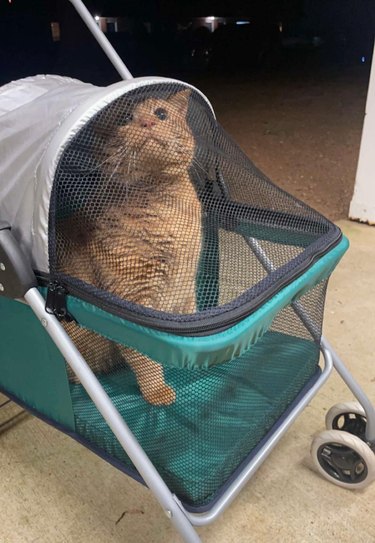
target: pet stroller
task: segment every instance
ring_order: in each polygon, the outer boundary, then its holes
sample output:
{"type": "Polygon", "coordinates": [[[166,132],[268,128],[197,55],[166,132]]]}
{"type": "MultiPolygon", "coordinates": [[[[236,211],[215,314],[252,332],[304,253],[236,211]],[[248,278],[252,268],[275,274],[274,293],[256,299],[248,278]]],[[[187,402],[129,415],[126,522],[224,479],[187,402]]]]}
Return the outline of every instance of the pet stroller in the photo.
{"type": "Polygon", "coordinates": [[[375,476],[375,414],[373,406],[321,333],[324,302],[328,279],[349,244],[338,228],[318,213],[272,184],[244,155],[219,126],[209,101],[193,86],[171,79],[152,77],[133,79],[105,40],[80,1],[72,1],[126,81],[102,88],[59,76],[36,76],[8,84],[0,90],[1,168],[0,203],[0,307],[1,321],[0,390],[8,397],[78,441],[150,489],[186,543],[200,541],[194,527],[210,523],[231,503],[335,368],[360,402],[334,406],[326,416],[327,430],[314,439],[311,452],[317,468],[327,479],[347,488],[365,487],[375,476]],[[174,183],[154,184],[167,169],[154,155],[156,175],[145,174],[145,150],[134,156],[131,129],[137,120],[137,130],[169,126],[172,141],[178,140],[173,128],[177,123],[185,136],[183,146],[158,140],[159,154],[173,156],[173,171],[190,179],[182,198],[174,198],[174,183]],[[155,248],[145,244],[135,263],[125,257],[128,246],[113,245],[119,221],[131,216],[124,224],[127,239],[144,240],[143,215],[155,216],[150,201],[164,211],[162,225],[158,213],[150,236],[161,238],[170,249],[155,256],[155,248]],[[132,288],[139,269],[148,269],[157,295],[147,298],[143,287],[139,303],[118,295],[107,272],[120,264],[121,275],[132,288]],[[166,400],[148,400],[133,356],[158,368],[154,376],[172,395],[166,400]],[[186,240],[186,232],[192,232],[191,245],[173,244],[176,238],[186,240]],[[189,148],[187,170],[182,164],[189,148]],[[94,257],[106,250],[105,260],[94,257]],[[103,241],[103,223],[109,234],[103,241]],[[173,224],[172,234],[162,233],[173,224]],[[148,114],[139,112],[149,104],[148,114]]]}

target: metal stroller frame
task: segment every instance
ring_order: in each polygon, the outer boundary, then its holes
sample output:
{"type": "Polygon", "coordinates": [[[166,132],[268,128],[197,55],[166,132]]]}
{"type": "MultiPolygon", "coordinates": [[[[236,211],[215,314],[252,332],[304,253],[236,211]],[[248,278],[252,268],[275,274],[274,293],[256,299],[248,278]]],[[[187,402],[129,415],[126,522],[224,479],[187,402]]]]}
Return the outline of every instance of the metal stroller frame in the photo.
{"type": "MultiPolygon", "coordinates": [[[[298,403],[284,419],[264,445],[225,491],[218,501],[205,513],[192,513],[186,510],[179,500],[169,489],[121,416],[100,383],[55,316],[46,312],[44,299],[38,290],[34,274],[12,235],[8,225],[0,223],[0,290],[17,299],[23,298],[31,308],[78,378],[145,482],[178,532],[186,543],[197,543],[201,541],[194,527],[203,526],[212,522],[228,507],[264,461],[291,425],[327,380],[334,367],[343,380],[362,406],[367,420],[365,439],[370,448],[375,449],[375,408],[360,386],[354,379],[326,338],[322,337],[320,343],[320,349],[324,359],[324,366],[318,379],[298,403]]],[[[98,26],[81,0],[70,0],[123,79],[132,79],[131,74],[98,26]]],[[[269,272],[275,268],[255,238],[246,238],[248,244],[265,270],[269,272]]],[[[293,302],[292,307],[298,317],[309,330],[313,337],[317,336],[313,324],[299,302],[293,302]]]]}

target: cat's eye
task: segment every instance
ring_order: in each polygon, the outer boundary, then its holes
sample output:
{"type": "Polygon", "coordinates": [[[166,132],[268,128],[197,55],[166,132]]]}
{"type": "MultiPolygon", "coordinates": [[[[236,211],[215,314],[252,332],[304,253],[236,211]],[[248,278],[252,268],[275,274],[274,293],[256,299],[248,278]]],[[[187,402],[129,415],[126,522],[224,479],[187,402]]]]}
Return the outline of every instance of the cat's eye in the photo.
{"type": "Polygon", "coordinates": [[[133,115],[130,113],[125,113],[121,118],[121,125],[126,125],[133,121],[133,115]]]}
{"type": "Polygon", "coordinates": [[[163,108],[157,108],[154,112],[155,115],[161,120],[166,120],[168,115],[166,110],[163,108]]]}

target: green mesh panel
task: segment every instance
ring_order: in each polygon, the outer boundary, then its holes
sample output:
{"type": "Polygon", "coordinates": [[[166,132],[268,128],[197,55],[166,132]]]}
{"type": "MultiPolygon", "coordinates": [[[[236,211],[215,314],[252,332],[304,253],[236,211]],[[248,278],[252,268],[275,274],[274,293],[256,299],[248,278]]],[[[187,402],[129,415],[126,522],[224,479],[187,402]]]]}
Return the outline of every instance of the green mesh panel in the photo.
{"type": "MultiPolygon", "coordinates": [[[[166,380],[177,392],[176,402],[167,407],[156,407],[146,403],[140,394],[133,372],[125,368],[100,377],[100,381],[116,406],[169,487],[184,502],[191,505],[203,505],[209,502],[215,493],[262,438],[280,416],[315,372],[320,350],[312,341],[275,332],[269,332],[245,355],[228,363],[206,370],[187,370],[171,368],[165,371],[166,380]]],[[[127,466],[132,467],[130,460],[81,386],[72,384],[71,389],[77,432],[127,466]]]]}

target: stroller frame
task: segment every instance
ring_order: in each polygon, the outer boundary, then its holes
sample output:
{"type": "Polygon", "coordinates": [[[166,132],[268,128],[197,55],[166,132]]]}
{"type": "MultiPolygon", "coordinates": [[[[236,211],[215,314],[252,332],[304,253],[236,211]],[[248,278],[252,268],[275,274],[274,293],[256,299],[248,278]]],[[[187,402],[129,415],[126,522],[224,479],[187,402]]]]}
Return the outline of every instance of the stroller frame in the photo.
{"type": "MultiPolygon", "coordinates": [[[[0,250],[1,290],[10,291],[15,299],[23,298],[30,307],[84,387],[90,397],[151,491],[178,532],[186,543],[197,543],[201,541],[194,527],[207,525],[215,520],[231,503],[265,460],[295,420],[327,380],[333,368],[337,371],[364,409],[367,418],[366,433],[366,440],[370,446],[375,446],[375,410],[369,399],[325,338],[321,337],[320,346],[324,361],[324,366],[319,377],[312,387],[308,390],[288,414],[281,419],[257,453],[245,466],[210,509],[204,513],[195,513],[189,512],[167,486],[90,368],[56,317],[46,312],[45,300],[38,290],[35,277],[30,265],[22,253],[8,226],[3,224],[0,228],[0,250]],[[7,266],[2,263],[5,259],[7,266]]],[[[296,301],[292,306],[295,312],[313,334],[313,324],[296,301]]],[[[249,241],[254,247],[254,252],[264,266],[266,256],[253,238],[249,241]]]]}
{"type": "MultiPolygon", "coordinates": [[[[235,478],[207,511],[203,513],[189,512],[169,489],[105,391],[103,387],[56,317],[46,312],[45,300],[38,289],[34,273],[10,231],[9,225],[0,222],[0,295],[5,291],[9,297],[26,302],[30,307],[80,381],[126,453],[174,526],[186,543],[199,543],[201,539],[194,528],[212,523],[231,503],[265,460],[295,420],[327,380],[334,367],[363,408],[367,421],[365,439],[370,448],[375,449],[375,408],[363,390],[353,377],[325,337],[320,338],[320,350],[323,356],[324,364],[320,375],[311,387],[274,426],[266,440],[249,462],[245,464],[235,478]]],[[[70,0],[123,79],[132,79],[131,74],[100,29],[81,0],[70,0]]],[[[268,273],[275,267],[255,238],[247,238],[247,243],[262,266],[268,273]]],[[[319,333],[299,302],[292,302],[292,309],[314,338],[319,338],[319,333]]],[[[0,408],[7,404],[10,400],[6,400],[0,408]]]]}

